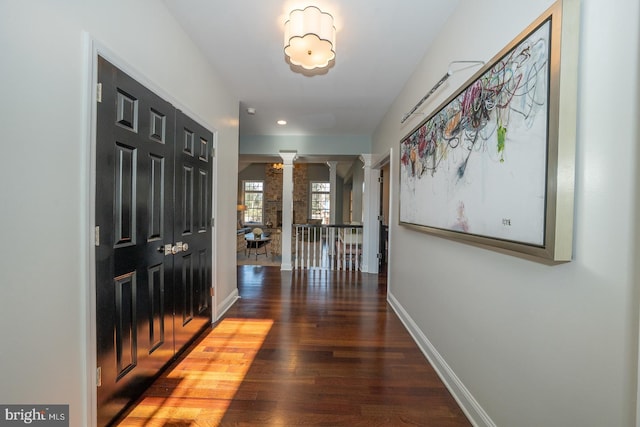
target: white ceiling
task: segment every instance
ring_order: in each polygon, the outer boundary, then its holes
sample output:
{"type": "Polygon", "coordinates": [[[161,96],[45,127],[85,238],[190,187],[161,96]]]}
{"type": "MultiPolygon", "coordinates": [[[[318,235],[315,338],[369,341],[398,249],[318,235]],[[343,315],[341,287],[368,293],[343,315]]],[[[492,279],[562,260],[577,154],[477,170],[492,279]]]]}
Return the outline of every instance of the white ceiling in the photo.
{"type": "MultiPolygon", "coordinates": [[[[164,0],[169,10],[204,53],[234,94],[240,99],[240,135],[372,135],[377,125],[424,55],[459,0],[164,0]],[[336,28],[336,61],[331,67],[313,75],[302,74],[300,68],[289,65],[283,53],[283,27],[288,11],[313,5],[333,15],[336,28]],[[278,119],[287,119],[287,126],[276,125],[278,119]],[[247,114],[246,107],[256,108],[253,116],[247,114]]],[[[417,102],[424,94],[415,94],[417,102]]]]}

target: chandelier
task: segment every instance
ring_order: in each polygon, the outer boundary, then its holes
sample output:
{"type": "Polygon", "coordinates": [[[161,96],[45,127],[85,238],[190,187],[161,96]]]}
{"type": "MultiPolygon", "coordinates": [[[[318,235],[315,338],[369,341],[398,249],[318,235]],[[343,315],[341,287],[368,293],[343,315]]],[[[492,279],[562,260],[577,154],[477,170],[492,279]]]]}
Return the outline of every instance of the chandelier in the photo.
{"type": "Polygon", "coordinates": [[[291,63],[302,67],[307,70],[311,70],[328,66],[330,61],[335,58],[335,27],[333,23],[333,17],[314,6],[309,6],[303,9],[296,9],[291,12],[285,24],[284,39],[284,50],[291,63]]]}

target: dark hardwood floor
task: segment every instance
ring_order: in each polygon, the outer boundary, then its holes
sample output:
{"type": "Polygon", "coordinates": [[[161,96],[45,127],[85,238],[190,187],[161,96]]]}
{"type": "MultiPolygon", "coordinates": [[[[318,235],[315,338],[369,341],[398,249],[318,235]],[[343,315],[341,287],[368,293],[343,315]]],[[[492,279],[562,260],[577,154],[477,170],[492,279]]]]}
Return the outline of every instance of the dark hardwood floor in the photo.
{"type": "Polygon", "coordinates": [[[238,266],[238,285],[241,298],[215,327],[209,330],[147,390],[137,404],[118,425],[125,426],[290,426],[306,425],[327,426],[470,426],[466,418],[386,301],[385,277],[353,272],[314,271],[297,273],[281,272],[278,267],[238,266]]]}

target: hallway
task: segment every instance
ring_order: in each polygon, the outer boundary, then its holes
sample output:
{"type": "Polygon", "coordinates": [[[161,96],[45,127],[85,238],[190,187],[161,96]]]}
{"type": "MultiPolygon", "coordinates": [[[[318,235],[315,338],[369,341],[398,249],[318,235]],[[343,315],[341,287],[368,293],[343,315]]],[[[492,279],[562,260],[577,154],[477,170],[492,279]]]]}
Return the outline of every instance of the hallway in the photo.
{"type": "Polygon", "coordinates": [[[278,267],[238,266],[238,289],[241,297],[214,329],[207,330],[202,338],[191,346],[185,357],[175,362],[145,393],[138,403],[118,426],[283,426],[306,425],[341,426],[469,426],[469,422],[387,303],[385,277],[367,274],[313,270],[306,272],[281,272],[278,267]]]}

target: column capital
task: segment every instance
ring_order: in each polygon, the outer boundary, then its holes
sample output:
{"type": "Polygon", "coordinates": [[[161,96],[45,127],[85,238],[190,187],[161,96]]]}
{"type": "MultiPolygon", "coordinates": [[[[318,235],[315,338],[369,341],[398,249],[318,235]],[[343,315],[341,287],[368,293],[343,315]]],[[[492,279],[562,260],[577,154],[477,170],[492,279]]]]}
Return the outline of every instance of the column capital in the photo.
{"type": "Polygon", "coordinates": [[[364,165],[365,168],[370,168],[372,167],[374,155],[372,154],[362,154],[359,156],[364,165]]]}
{"type": "Polygon", "coordinates": [[[295,160],[296,160],[297,156],[297,151],[280,151],[279,154],[280,156],[283,160],[283,164],[286,165],[292,165],[295,160]]]}

